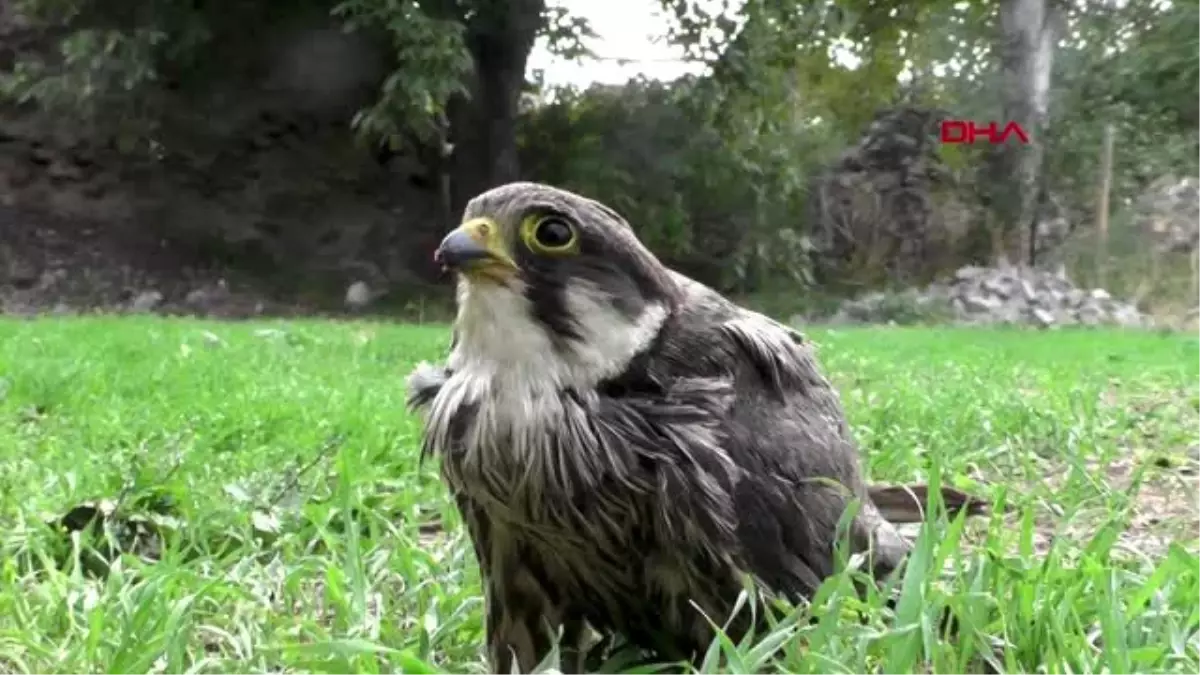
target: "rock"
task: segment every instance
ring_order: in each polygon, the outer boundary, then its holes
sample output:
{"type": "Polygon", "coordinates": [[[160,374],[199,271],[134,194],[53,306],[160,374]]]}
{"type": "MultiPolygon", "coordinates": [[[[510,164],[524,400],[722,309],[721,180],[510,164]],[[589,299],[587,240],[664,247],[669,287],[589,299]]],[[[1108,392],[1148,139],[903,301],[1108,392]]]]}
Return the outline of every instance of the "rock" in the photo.
{"type": "Polygon", "coordinates": [[[1013,277],[1005,276],[994,276],[985,279],[982,284],[983,289],[987,291],[992,295],[1007,299],[1013,292],[1013,286],[1016,281],[1013,277]]]}
{"type": "Polygon", "coordinates": [[[1045,328],[1076,324],[1095,326],[1147,327],[1151,323],[1134,305],[1116,300],[1105,289],[1080,289],[1072,284],[1062,268],[1052,271],[1014,267],[1010,264],[994,268],[969,266],[959,269],[947,283],[935,283],[924,289],[913,289],[893,294],[871,293],[844,303],[837,313],[838,319],[859,322],[884,323],[906,315],[927,317],[936,314],[925,310],[927,306],[944,308],[945,319],[972,324],[1024,324],[1045,328]],[[909,306],[907,313],[900,305],[909,306]]]}
{"type": "Polygon", "coordinates": [[[1026,302],[1035,302],[1039,297],[1034,287],[1027,280],[1021,279],[1019,282],[1020,297],[1026,302]]]}
{"type": "Polygon", "coordinates": [[[230,295],[226,282],[221,278],[215,285],[208,287],[203,287],[192,290],[185,296],[184,303],[190,307],[195,309],[210,310],[216,305],[227,299],[230,295]]]}
{"type": "Polygon", "coordinates": [[[942,199],[949,194],[939,189],[954,173],[941,154],[940,122],[951,115],[947,110],[902,104],[878,110],[862,136],[835,160],[809,177],[811,199],[806,202],[806,228],[816,266],[831,274],[854,271],[865,258],[881,252],[879,263],[893,279],[923,277],[934,270],[934,263],[950,241],[957,241],[967,226],[966,204],[956,199],[942,199]]]}
{"type": "Polygon", "coordinates": [[[130,309],[135,312],[148,312],[152,311],[160,305],[164,298],[163,294],[156,290],[144,291],[136,295],[130,304],[130,309]]]}
{"type": "Polygon", "coordinates": [[[50,148],[40,145],[38,145],[30,149],[28,157],[31,162],[37,165],[44,166],[50,165],[56,156],[50,148]]]}
{"type": "Polygon", "coordinates": [[[977,278],[984,274],[987,270],[985,268],[970,266],[966,266],[958,269],[954,276],[955,281],[969,281],[977,278]]]}
{"type": "Polygon", "coordinates": [[[15,288],[24,290],[34,287],[38,282],[41,277],[36,267],[30,264],[18,260],[10,263],[8,274],[8,282],[15,288]]]}
{"type": "Polygon", "coordinates": [[[361,280],[353,282],[347,289],[344,301],[348,309],[355,310],[360,310],[368,305],[372,298],[371,290],[367,284],[361,280]]]}
{"type": "Polygon", "coordinates": [[[79,180],[83,174],[82,170],[77,166],[61,162],[52,162],[47,169],[47,174],[53,179],[67,181],[79,180]]]}
{"type": "Polygon", "coordinates": [[[1200,242],[1200,181],[1195,177],[1180,178],[1176,176],[1165,176],[1152,183],[1133,205],[1134,224],[1152,240],[1159,251],[1183,252],[1194,252],[1200,242]]]}
{"type": "Polygon", "coordinates": [[[1148,317],[1144,317],[1133,305],[1126,303],[1117,303],[1109,314],[1114,324],[1124,327],[1132,328],[1137,327],[1150,327],[1150,322],[1148,317]]]}
{"type": "Polygon", "coordinates": [[[185,297],[184,303],[193,307],[202,305],[207,297],[207,291],[204,289],[196,289],[189,292],[185,297]]]}
{"type": "Polygon", "coordinates": [[[1104,312],[1098,306],[1089,304],[1079,308],[1077,312],[1077,318],[1080,323],[1091,326],[1097,326],[1102,324],[1104,320],[1104,312]]]}
{"type": "Polygon", "coordinates": [[[962,298],[964,304],[968,311],[977,312],[987,312],[999,308],[1002,304],[1001,300],[991,295],[977,294],[971,294],[962,298]]]}
{"type": "Polygon", "coordinates": [[[1038,307],[1033,307],[1030,313],[1031,317],[1039,326],[1047,328],[1056,324],[1057,320],[1055,315],[1051,312],[1045,309],[1038,307]]]}
{"type": "Polygon", "coordinates": [[[36,285],[38,289],[43,290],[51,288],[66,277],[66,270],[58,269],[60,270],[49,270],[42,272],[36,285]]]}

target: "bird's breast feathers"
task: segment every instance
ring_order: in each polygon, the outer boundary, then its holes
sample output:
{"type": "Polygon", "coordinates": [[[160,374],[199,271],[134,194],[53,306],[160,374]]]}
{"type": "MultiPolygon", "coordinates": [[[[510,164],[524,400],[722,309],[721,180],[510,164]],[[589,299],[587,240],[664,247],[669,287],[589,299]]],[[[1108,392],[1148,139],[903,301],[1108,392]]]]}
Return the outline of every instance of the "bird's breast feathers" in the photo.
{"type": "MultiPolygon", "coordinates": [[[[537,320],[527,298],[516,287],[461,287],[455,341],[442,382],[429,402],[423,452],[442,456],[442,471],[451,488],[502,509],[537,510],[545,499],[557,499],[594,490],[601,484],[630,486],[634,480],[625,462],[641,463],[643,472],[664,461],[689,463],[694,456],[712,456],[715,467],[732,467],[727,433],[755,433],[737,426],[746,423],[730,417],[731,403],[743,394],[759,404],[789,408],[801,400],[816,406],[805,414],[808,419],[836,409],[836,395],[820,375],[797,334],[763,316],[743,310],[706,309],[711,301],[697,290],[682,318],[692,327],[682,332],[678,326],[660,343],[664,355],[655,359],[669,393],[640,395],[635,399],[614,398],[597,390],[598,385],[624,374],[666,328],[667,308],[649,304],[638,317],[623,316],[599,290],[580,284],[563,290],[580,339],[557,344],[537,320]],[[671,446],[664,435],[683,442],[670,460],[653,449],[671,446]]],[[[843,433],[833,418],[824,425],[835,435],[843,433]]],[[[736,476],[738,471],[714,467],[714,475],[736,476]]]]}

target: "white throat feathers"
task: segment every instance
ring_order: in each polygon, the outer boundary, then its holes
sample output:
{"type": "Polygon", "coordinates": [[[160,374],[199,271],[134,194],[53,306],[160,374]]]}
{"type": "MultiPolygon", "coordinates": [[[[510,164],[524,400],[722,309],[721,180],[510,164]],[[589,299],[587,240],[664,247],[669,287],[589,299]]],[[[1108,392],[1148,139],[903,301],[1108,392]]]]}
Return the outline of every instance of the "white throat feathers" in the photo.
{"type": "Polygon", "coordinates": [[[534,502],[564,473],[556,467],[573,458],[563,457],[548,431],[568,423],[566,419],[579,414],[578,404],[563,399],[562,389],[572,388],[588,399],[598,383],[622,373],[636,356],[654,340],[667,318],[668,307],[654,303],[633,319],[616,309],[604,291],[578,281],[564,289],[566,309],[572,313],[580,339],[570,341],[568,349],[556,349],[547,328],[536,320],[520,287],[460,283],[456,344],[447,362],[451,373],[432,402],[426,425],[426,449],[444,456],[443,472],[455,488],[478,490],[487,485],[486,494],[475,494],[499,509],[504,502],[522,501],[517,493],[534,502]],[[456,425],[455,413],[472,408],[472,419],[464,426],[456,425]]]}
{"type": "Polygon", "coordinates": [[[631,319],[616,309],[605,292],[588,283],[575,281],[564,289],[565,306],[574,319],[580,339],[570,341],[568,350],[558,351],[546,327],[537,322],[519,283],[509,286],[460,283],[458,291],[459,309],[456,324],[458,343],[447,364],[453,370],[488,379],[505,388],[549,389],[555,394],[564,387],[591,389],[600,382],[624,372],[633,358],[654,340],[666,319],[667,308],[659,304],[648,305],[639,316],[631,319]]]}

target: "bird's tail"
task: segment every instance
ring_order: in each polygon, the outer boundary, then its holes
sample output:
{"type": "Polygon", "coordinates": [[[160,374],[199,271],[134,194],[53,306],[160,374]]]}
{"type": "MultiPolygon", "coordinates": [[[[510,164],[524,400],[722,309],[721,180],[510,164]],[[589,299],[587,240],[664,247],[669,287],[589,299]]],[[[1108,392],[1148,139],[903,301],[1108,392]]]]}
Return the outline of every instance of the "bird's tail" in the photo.
{"type": "MultiPolygon", "coordinates": [[[[911,485],[872,485],[867,488],[870,498],[885,519],[893,524],[916,523],[925,521],[925,508],[928,498],[928,486],[923,484],[911,485]]],[[[967,494],[954,488],[942,487],[940,491],[947,515],[952,518],[964,511],[969,516],[990,514],[992,503],[988,500],[967,494]]]]}

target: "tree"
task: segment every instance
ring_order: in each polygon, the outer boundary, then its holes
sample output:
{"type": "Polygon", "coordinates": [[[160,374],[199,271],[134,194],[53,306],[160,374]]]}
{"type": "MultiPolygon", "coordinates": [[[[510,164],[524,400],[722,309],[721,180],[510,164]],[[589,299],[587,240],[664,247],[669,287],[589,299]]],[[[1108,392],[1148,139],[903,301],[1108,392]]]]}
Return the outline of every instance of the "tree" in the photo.
{"type": "Polygon", "coordinates": [[[519,178],[519,167],[516,143],[519,99],[524,87],[527,59],[538,37],[545,36],[552,51],[569,57],[585,54],[584,41],[593,35],[586,21],[542,0],[439,0],[399,3],[388,0],[347,0],[336,10],[359,27],[378,27],[390,33],[401,60],[383,88],[379,101],[360,118],[365,132],[394,139],[417,125],[419,139],[446,149],[448,162],[437,168],[450,176],[449,211],[458,212],[470,197],[494,186],[519,178]]]}
{"type": "Polygon", "coordinates": [[[999,48],[999,66],[1002,76],[1002,124],[1018,123],[1030,138],[1027,144],[1012,136],[993,153],[993,169],[987,190],[987,195],[1000,239],[1007,244],[1007,258],[1019,264],[1031,263],[1033,258],[1033,234],[1035,230],[1045,147],[1043,137],[1047,130],[1051,77],[1055,47],[1061,33],[1061,17],[1052,0],[1005,0],[1000,3],[999,48]]]}
{"type": "Polygon", "coordinates": [[[465,26],[465,41],[474,66],[467,77],[466,94],[459,94],[450,100],[449,121],[452,132],[454,191],[452,198],[455,210],[464,205],[469,198],[491,187],[515,180],[519,177],[517,146],[518,103],[525,81],[526,63],[536,37],[546,24],[546,6],[544,0],[481,0],[473,13],[460,17],[465,26]]]}

